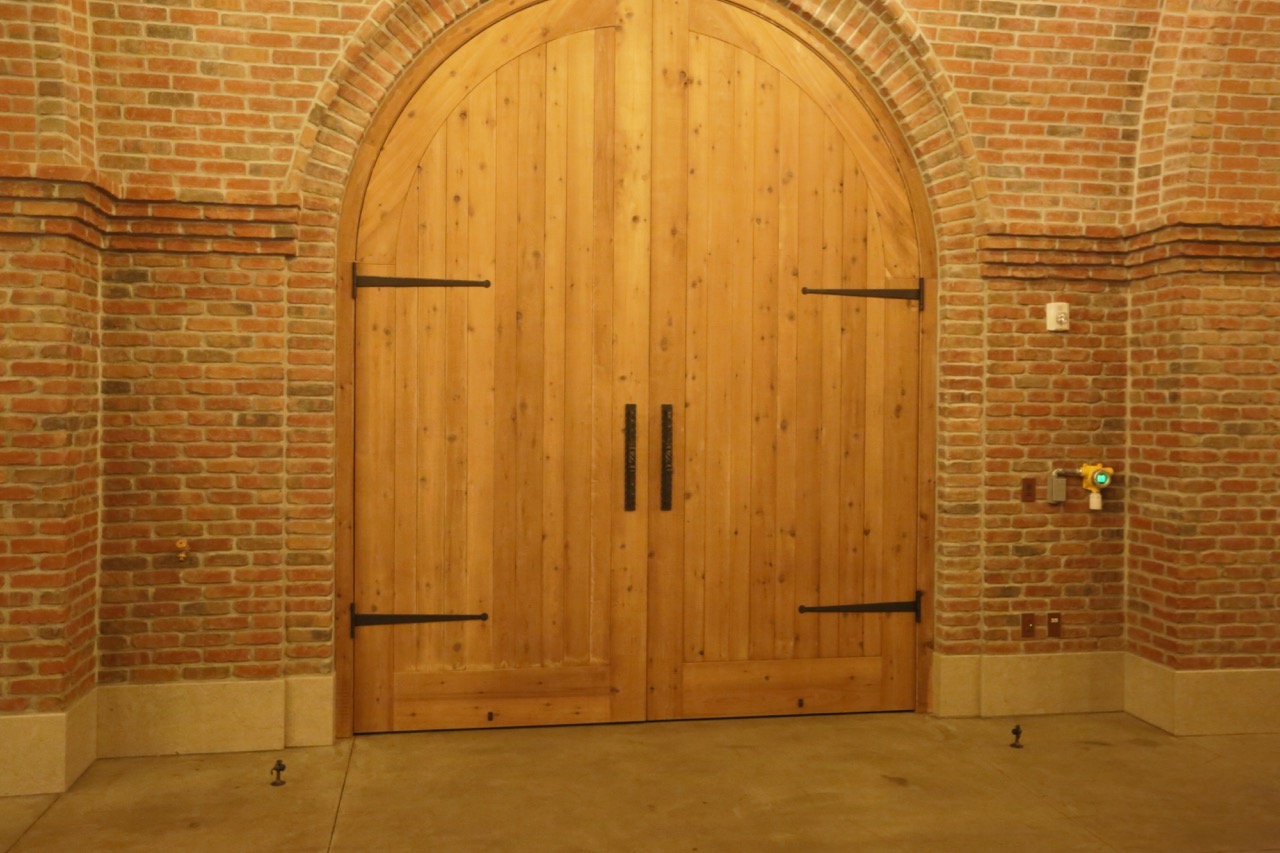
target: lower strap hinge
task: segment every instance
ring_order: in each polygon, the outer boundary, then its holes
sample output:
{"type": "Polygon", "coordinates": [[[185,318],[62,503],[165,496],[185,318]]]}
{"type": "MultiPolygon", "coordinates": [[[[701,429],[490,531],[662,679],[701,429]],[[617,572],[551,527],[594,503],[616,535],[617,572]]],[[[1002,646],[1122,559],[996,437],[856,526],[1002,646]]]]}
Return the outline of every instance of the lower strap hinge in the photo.
{"type": "Polygon", "coordinates": [[[890,602],[849,604],[822,606],[810,606],[802,605],[798,608],[800,613],[883,613],[906,612],[914,613],[916,622],[920,623],[922,619],[922,607],[923,591],[917,590],[913,600],[890,602]]]}
{"type": "Polygon", "coordinates": [[[356,627],[379,625],[411,624],[470,621],[487,621],[489,617],[488,613],[470,614],[396,614],[374,613],[357,613],[355,604],[349,604],[350,623],[350,636],[354,640],[356,627]]]}

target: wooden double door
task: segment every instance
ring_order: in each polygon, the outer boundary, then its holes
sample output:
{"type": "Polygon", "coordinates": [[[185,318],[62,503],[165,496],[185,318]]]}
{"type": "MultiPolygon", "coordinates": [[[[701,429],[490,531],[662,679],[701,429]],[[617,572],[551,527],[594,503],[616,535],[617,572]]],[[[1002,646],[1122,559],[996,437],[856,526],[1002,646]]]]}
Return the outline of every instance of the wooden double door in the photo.
{"type": "Polygon", "coordinates": [[[854,89],[825,57],[761,15],[717,0],[547,0],[494,22],[439,64],[395,119],[373,169],[358,219],[355,340],[355,730],[377,731],[914,708],[918,499],[919,301],[808,292],[915,288],[922,272],[915,217],[897,156],[854,89]],[[856,612],[887,601],[900,610],[856,612]]]}

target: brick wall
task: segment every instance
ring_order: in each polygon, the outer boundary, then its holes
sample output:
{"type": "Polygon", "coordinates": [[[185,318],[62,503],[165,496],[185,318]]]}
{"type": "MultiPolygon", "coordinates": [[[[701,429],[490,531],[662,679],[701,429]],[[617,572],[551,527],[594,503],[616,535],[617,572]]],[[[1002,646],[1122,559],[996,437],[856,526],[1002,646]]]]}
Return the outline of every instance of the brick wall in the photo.
{"type": "Polygon", "coordinates": [[[13,232],[0,239],[0,711],[57,711],[93,685],[98,544],[100,532],[98,483],[99,423],[99,301],[95,250],[74,240],[13,232]]]}
{"type": "Polygon", "coordinates": [[[1280,539],[1280,293],[1274,271],[1268,275],[1235,272],[1223,275],[1191,269],[1167,278],[1151,278],[1135,283],[1132,340],[1132,454],[1130,643],[1143,656],[1182,669],[1280,666],[1280,574],[1277,570],[1277,543],[1280,539]]]}
{"type": "Polygon", "coordinates": [[[1070,483],[1066,505],[1046,504],[1046,472],[1102,461],[1125,473],[1128,295],[1123,287],[1103,283],[991,280],[988,286],[985,416],[985,473],[982,516],[985,520],[982,635],[986,653],[1114,650],[1123,649],[1124,605],[1124,488],[1108,489],[1103,512],[1090,511],[1078,479],[1070,483]],[[1060,301],[1071,305],[1071,331],[1065,334],[1045,331],[1045,303],[1060,301]],[[1044,622],[1048,612],[1063,613],[1062,638],[1048,639],[1044,622]],[[1037,637],[1029,642],[1020,636],[1019,619],[1024,612],[1036,615],[1037,637]],[[1032,503],[1019,500],[1020,480],[1034,477],[1038,494],[1032,503]]]}
{"type": "Polygon", "coordinates": [[[307,308],[288,305],[289,258],[272,252],[283,247],[264,244],[259,254],[201,253],[111,253],[103,263],[104,534],[102,568],[101,679],[106,682],[277,676],[325,668],[331,655],[332,529],[332,348],[305,344],[307,308]],[[326,377],[317,383],[311,372],[318,360],[326,377]],[[322,506],[320,530],[315,529],[314,504],[322,506]]]}
{"type": "Polygon", "coordinates": [[[111,253],[103,267],[103,390],[104,534],[102,566],[101,678],[105,681],[279,676],[281,672],[283,632],[284,399],[284,260],[277,257],[111,253]],[[190,550],[183,559],[177,541],[186,540],[190,550]]]}
{"type": "MultiPolygon", "coordinates": [[[[337,244],[342,195],[366,129],[400,74],[466,6],[409,0],[158,2],[87,0],[0,3],[0,348],[0,454],[0,708],[13,711],[62,707],[91,682],[157,681],[329,671],[333,650],[337,244]]],[[[881,92],[916,154],[929,194],[940,251],[936,648],[953,653],[1128,649],[1182,667],[1276,666],[1276,403],[1277,320],[1277,33],[1280,5],[1264,0],[870,0],[795,4],[796,12],[833,38],[881,92]],[[1103,513],[1089,513],[1078,489],[1063,508],[1017,500],[1019,480],[1090,458],[1115,463],[1120,477],[1103,513]],[[1067,615],[1063,639],[1015,637],[1015,614],[1055,609],[1067,615]],[[1041,332],[1045,301],[1072,303],[1074,331],[1062,337],[1041,332]]]]}
{"type": "Polygon", "coordinates": [[[61,218],[49,203],[64,190],[56,184],[32,185],[6,180],[43,170],[56,177],[82,176],[95,156],[89,24],[86,0],[51,0],[43,4],[0,2],[0,455],[0,712],[59,711],[92,688],[96,675],[98,553],[101,531],[99,481],[100,425],[99,247],[82,225],[61,218]]]}

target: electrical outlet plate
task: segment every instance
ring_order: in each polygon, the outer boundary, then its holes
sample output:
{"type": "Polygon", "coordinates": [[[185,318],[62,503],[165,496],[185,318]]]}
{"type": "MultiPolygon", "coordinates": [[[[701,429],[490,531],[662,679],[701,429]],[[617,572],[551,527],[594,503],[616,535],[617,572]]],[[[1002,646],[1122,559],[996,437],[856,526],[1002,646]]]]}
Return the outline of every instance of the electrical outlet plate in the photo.
{"type": "Polygon", "coordinates": [[[1047,617],[1047,635],[1051,638],[1060,638],[1062,635],[1062,614],[1058,612],[1050,612],[1047,617]]]}
{"type": "Polygon", "coordinates": [[[1034,477],[1026,477],[1021,480],[1021,489],[1020,498],[1022,502],[1034,502],[1036,498],[1036,485],[1034,477]]]}
{"type": "Polygon", "coordinates": [[[1046,305],[1046,331],[1063,332],[1070,331],[1070,304],[1065,302],[1051,302],[1046,305]]]}

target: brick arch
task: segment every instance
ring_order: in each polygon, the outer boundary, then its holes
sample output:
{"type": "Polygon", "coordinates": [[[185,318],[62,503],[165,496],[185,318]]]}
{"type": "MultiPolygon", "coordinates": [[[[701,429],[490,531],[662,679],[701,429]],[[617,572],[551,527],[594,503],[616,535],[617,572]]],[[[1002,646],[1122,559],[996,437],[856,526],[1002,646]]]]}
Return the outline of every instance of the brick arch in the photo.
{"type": "Polygon", "coordinates": [[[1204,0],[1170,0],[1163,7],[1143,106],[1142,131],[1138,149],[1135,218],[1139,230],[1180,221],[1215,221],[1225,217],[1263,219],[1274,212],[1276,158],[1268,141],[1257,135],[1259,105],[1269,103],[1275,79],[1274,63],[1258,48],[1266,15],[1246,3],[1230,8],[1204,0]]]}
{"type": "Polygon", "coordinates": [[[839,48],[880,97],[912,151],[931,204],[943,267],[953,251],[972,244],[965,238],[974,233],[981,223],[993,221],[984,179],[957,94],[915,17],[897,0],[865,0],[853,6],[833,0],[802,0],[787,7],[839,48]]]}
{"type": "Polygon", "coordinates": [[[341,198],[353,168],[356,153],[381,105],[407,70],[464,13],[482,5],[472,0],[463,12],[456,13],[445,4],[433,8],[421,0],[382,0],[368,15],[320,89],[301,132],[286,186],[314,200],[341,198]]]}
{"type": "MultiPolygon", "coordinates": [[[[990,220],[987,195],[958,99],[932,49],[910,13],[896,0],[865,0],[860,5],[804,0],[796,5],[766,1],[802,21],[839,49],[877,93],[914,155],[932,211],[943,266],[951,254],[969,248],[976,224],[990,220]]],[[[418,0],[385,0],[372,11],[322,89],[308,119],[291,171],[290,187],[303,193],[304,207],[334,212],[356,170],[356,156],[376,115],[427,52],[436,47],[442,36],[463,37],[473,14],[501,15],[501,11],[472,1],[462,10],[418,0]]],[[[528,4],[519,0],[507,0],[500,9],[514,10],[528,4]]]]}
{"type": "Polygon", "coordinates": [[[1139,228],[1157,226],[1193,192],[1191,175],[1206,168],[1205,152],[1197,147],[1194,138],[1197,123],[1212,115],[1214,91],[1206,91],[1201,84],[1211,75],[1210,64],[1203,55],[1196,55],[1199,46],[1188,27],[1188,17],[1192,10],[1191,0],[1171,0],[1162,11],[1143,104],[1141,132],[1138,149],[1134,219],[1139,228]]]}

